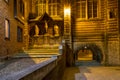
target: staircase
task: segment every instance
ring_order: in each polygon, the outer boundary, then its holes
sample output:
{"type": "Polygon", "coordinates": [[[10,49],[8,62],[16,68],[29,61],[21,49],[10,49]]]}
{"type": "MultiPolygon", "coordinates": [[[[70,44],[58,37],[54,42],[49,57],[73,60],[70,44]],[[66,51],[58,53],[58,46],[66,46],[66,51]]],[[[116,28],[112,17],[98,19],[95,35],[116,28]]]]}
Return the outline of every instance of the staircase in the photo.
{"type": "Polygon", "coordinates": [[[99,66],[102,65],[98,62],[94,60],[90,60],[86,61],[87,60],[83,61],[85,60],[81,61],[76,61],[75,65],[78,66],[99,66]]]}
{"type": "Polygon", "coordinates": [[[47,48],[43,47],[45,48],[36,48],[30,49],[20,52],[13,57],[16,58],[25,58],[29,57],[40,58],[47,58],[59,55],[59,49],[57,48],[47,48]]]}

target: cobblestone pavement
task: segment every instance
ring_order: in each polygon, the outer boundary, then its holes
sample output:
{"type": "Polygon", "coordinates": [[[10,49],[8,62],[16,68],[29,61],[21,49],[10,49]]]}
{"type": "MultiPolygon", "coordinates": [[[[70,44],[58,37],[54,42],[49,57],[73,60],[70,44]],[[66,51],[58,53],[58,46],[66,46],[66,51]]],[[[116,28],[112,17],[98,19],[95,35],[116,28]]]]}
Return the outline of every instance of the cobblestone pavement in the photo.
{"type": "Polygon", "coordinates": [[[120,80],[120,67],[111,67],[99,66],[93,67],[95,66],[91,67],[84,66],[80,67],[79,66],[80,73],[75,74],[75,80],[120,80]]]}

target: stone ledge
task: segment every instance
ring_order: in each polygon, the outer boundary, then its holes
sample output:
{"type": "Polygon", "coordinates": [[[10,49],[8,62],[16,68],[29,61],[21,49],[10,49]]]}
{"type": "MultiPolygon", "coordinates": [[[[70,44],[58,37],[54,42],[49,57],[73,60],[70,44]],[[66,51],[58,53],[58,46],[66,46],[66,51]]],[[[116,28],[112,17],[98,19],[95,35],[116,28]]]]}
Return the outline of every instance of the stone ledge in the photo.
{"type": "Polygon", "coordinates": [[[21,71],[13,73],[7,76],[5,76],[2,78],[0,78],[0,80],[19,80],[34,72],[34,71],[41,70],[41,74],[45,74],[41,76],[41,78],[45,77],[57,64],[56,63],[57,57],[53,57],[55,58],[51,58],[50,60],[43,62],[39,64],[34,65],[21,71]],[[43,67],[47,69],[43,70],[42,69],[44,68],[43,67]],[[50,63],[51,64],[53,65],[51,66],[50,63]],[[52,67],[49,67],[49,64],[50,66],[52,67]],[[47,71],[46,72],[46,70],[47,70],[47,71]],[[44,71],[45,71],[45,72],[44,73],[44,71]]]}

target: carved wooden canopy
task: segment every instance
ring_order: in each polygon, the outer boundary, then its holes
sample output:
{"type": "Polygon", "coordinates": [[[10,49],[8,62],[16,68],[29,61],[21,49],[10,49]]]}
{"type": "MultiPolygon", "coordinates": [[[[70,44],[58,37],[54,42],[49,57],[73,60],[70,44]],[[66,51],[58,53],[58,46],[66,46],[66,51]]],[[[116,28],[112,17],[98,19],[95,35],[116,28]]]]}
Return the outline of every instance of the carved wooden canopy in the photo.
{"type": "MultiPolygon", "coordinates": [[[[30,25],[31,23],[30,28],[30,36],[33,36],[35,33],[35,25],[37,25],[39,29],[39,35],[43,35],[47,32],[46,27],[46,23],[47,25],[47,27],[52,29],[53,30],[55,23],[53,19],[45,12],[42,16],[39,16],[34,19],[29,20],[30,25]]],[[[54,34],[54,33],[53,32],[53,34],[54,34]]]]}

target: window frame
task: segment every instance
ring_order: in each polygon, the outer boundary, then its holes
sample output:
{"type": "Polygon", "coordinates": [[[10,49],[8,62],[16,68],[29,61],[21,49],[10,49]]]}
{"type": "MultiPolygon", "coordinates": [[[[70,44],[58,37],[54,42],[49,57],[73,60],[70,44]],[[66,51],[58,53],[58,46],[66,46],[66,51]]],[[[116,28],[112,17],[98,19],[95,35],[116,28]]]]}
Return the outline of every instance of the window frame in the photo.
{"type": "MultiPolygon", "coordinates": [[[[100,5],[99,7],[100,3],[100,0],[96,0],[97,2],[97,17],[93,17],[94,15],[94,13],[93,10],[94,12],[93,8],[93,6],[91,10],[92,10],[92,14],[91,12],[92,16],[90,19],[89,16],[89,9],[88,11],[89,7],[88,9],[89,4],[87,4],[91,1],[92,1],[92,7],[93,5],[94,7],[93,2],[95,0],[92,0],[88,1],[90,0],[85,0],[86,4],[86,10],[85,8],[86,14],[85,12],[86,17],[84,18],[79,18],[76,16],[77,20],[89,20],[96,19],[100,18],[100,13],[99,15],[100,9],[100,5]]],[[[78,1],[76,0],[76,9],[77,7],[77,3],[81,3],[81,0],[78,1]]],[[[78,10],[76,10],[76,14],[77,16],[78,11],[77,13],[78,10]]],[[[79,14],[80,14],[80,13],[79,12],[79,14]]]]}
{"type": "Polygon", "coordinates": [[[23,29],[19,26],[17,26],[17,42],[23,42],[23,29]]]}
{"type": "Polygon", "coordinates": [[[60,4],[59,3],[62,3],[59,0],[48,0],[48,1],[47,0],[38,0],[38,2],[35,3],[36,4],[36,11],[39,17],[40,16],[46,12],[47,12],[51,17],[59,17],[60,16],[60,13],[59,13],[59,7],[60,7],[60,4]],[[40,9],[42,9],[41,11],[40,9]],[[40,7],[40,6],[42,6],[40,7]],[[41,8],[41,7],[43,7],[41,8]],[[51,6],[51,7],[50,6],[51,6]],[[37,8],[38,7],[38,8],[37,8]],[[38,9],[38,10],[37,10],[38,9]]]}
{"type": "Polygon", "coordinates": [[[22,0],[22,1],[24,5],[24,10],[23,8],[24,12],[23,10],[24,14],[24,16],[22,13],[21,15],[20,8],[20,0],[14,0],[14,18],[21,22],[23,25],[25,21],[25,6],[24,0],[22,0]]]}
{"type": "Polygon", "coordinates": [[[117,17],[117,13],[116,8],[109,8],[108,11],[108,20],[115,20],[117,17]],[[113,11],[112,15],[113,13],[114,15],[115,16],[110,18],[110,12],[113,11]]]}
{"type": "Polygon", "coordinates": [[[5,33],[4,36],[5,34],[5,39],[8,40],[10,40],[10,22],[6,17],[5,20],[5,30],[4,28],[5,33]]]}
{"type": "MultiPolygon", "coordinates": [[[[80,2],[76,2],[76,4],[79,4],[80,10],[79,9],[79,15],[80,15],[79,19],[77,16],[78,19],[82,20],[87,18],[87,14],[86,16],[87,10],[87,4],[85,5],[86,9],[85,10],[86,14],[85,12],[85,16],[86,17],[82,18],[83,13],[80,13],[82,11],[83,11],[82,7],[84,6],[81,6],[83,3],[88,3],[85,1],[78,1],[80,2]]],[[[77,9],[76,11],[78,11],[77,9]]],[[[77,7],[77,6],[76,5],[76,7],[77,7]]],[[[78,14],[77,13],[77,15],[78,15],[78,14]]]]}
{"type": "Polygon", "coordinates": [[[46,0],[38,0],[36,3],[36,9],[37,7],[36,11],[38,16],[40,16],[44,13],[46,12],[46,0]],[[37,11],[37,9],[38,9],[38,10],[37,11]],[[40,11],[40,9],[41,9],[41,10],[40,11]],[[45,10],[44,11],[44,9],[45,9],[45,10]]]}
{"type": "Polygon", "coordinates": [[[55,16],[59,16],[58,9],[58,4],[59,4],[58,0],[50,0],[49,4],[48,2],[49,9],[48,7],[48,12],[50,15],[50,16],[54,17],[55,16]],[[55,1],[55,2],[54,3],[54,1],[55,1]],[[50,8],[50,6],[51,6],[51,7],[50,8]],[[50,14],[50,12],[51,12],[51,13],[50,14]],[[54,13],[55,13],[55,14],[54,15],[54,13]]]}
{"type": "Polygon", "coordinates": [[[25,15],[25,5],[23,1],[24,0],[20,0],[19,9],[19,11],[22,17],[26,16],[25,15]]]}

